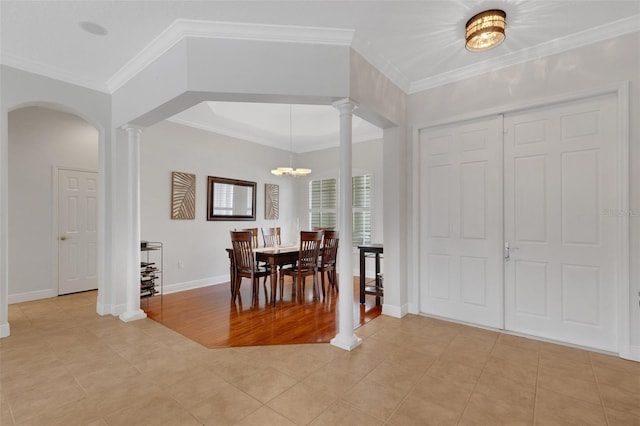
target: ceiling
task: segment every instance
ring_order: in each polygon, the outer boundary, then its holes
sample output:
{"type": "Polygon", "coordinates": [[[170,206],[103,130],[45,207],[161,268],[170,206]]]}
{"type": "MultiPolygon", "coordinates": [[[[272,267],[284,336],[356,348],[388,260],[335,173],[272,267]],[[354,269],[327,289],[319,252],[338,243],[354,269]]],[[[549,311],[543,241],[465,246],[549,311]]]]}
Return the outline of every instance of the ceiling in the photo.
{"type": "MultiPolygon", "coordinates": [[[[532,0],[360,1],[95,1],[4,1],[0,3],[0,61],[7,65],[109,93],[119,88],[115,83],[129,64],[152,46],[157,37],[177,20],[211,21],[217,23],[261,24],[346,30],[350,38],[349,45],[375,66],[407,93],[414,92],[596,41],[640,30],[640,0],[615,1],[573,0],[532,0]],[[472,15],[488,8],[501,8],[507,13],[507,36],[505,42],[493,50],[473,54],[464,49],[464,24],[472,15]],[[104,36],[91,33],[80,26],[84,21],[85,27],[96,32],[106,29],[104,36]]],[[[249,116],[252,121],[244,136],[250,140],[267,138],[273,146],[289,149],[288,124],[283,117],[283,106],[265,106],[267,111],[258,111],[252,106],[238,113],[237,105],[229,106],[202,104],[189,114],[183,113],[174,118],[203,128],[220,130],[224,121],[232,126],[226,133],[238,136],[237,126],[249,116]],[[286,127],[270,128],[264,123],[270,121],[286,127]],[[207,115],[214,116],[211,120],[197,123],[207,115]],[[271,117],[259,124],[256,117],[271,117]]],[[[313,110],[300,107],[293,121],[295,139],[301,141],[297,151],[304,151],[304,139],[310,144],[337,143],[337,119],[334,131],[322,126],[322,142],[307,135],[314,132],[303,124],[317,122],[307,117],[313,110]]],[[[363,123],[354,135],[356,140],[374,134],[375,130],[363,123]]],[[[334,109],[324,107],[318,109],[322,115],[334,109]]]]}

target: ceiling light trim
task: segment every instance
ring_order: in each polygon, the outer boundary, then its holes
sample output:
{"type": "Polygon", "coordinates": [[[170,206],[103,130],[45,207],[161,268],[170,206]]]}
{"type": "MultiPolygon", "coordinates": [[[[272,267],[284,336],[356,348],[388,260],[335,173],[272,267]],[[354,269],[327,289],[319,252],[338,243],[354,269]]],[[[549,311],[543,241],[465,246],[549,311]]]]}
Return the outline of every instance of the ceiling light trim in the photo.
{"type": "Polygon", "coordinates": [[[242,23],[178,19],[155,38],[136,55],[115,73],[107,82],[107,86],[112,93],[117,90],[183,39],[190,37],[235,40],[278,42],[343,46],[351,46],[355,30],[350,29],[328,28],[242,23]]]}
{"type": "Polygon", "coordinates": [[[411,95],[422,91],[452,83],[493,71],[544,57],[550,56],[570,50],[638,31],[638,22],[640,15],[633,15],[629,17],[580,32],[561,38],[556,39],[500,57],[483,61],[470,66],[457,69],[447,73],[443,73],[411,83],[407,94],[411,95]]]}

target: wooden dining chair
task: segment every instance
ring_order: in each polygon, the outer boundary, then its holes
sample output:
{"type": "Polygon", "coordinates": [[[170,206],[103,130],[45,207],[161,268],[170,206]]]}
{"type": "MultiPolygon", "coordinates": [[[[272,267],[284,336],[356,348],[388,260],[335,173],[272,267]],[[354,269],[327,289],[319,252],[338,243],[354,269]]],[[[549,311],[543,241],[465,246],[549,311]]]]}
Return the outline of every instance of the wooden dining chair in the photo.
{"type": "Polygon", "coordinates": [[[280,269],[280,298],[283,299],[284,279],[285,275],[291,276],[293,280],[292,294],[297,294],[299,300],[303,301],[306,276],[313,276],[314,294],[314,298],[319,298],[317,275],[318,265],[318,258],[322,241],[323,231],[300,231],[300,241],[298,262],[294,266],[280,269]]]}
{"type": "Polygon", "coordinates": [[[232,285],[233,289],[232,302],[235,302],[238,297],[242,278],[250,278],[252,285],[252,304],[257,305],[259,296],[259,278],[268,276],[271,272],[267,269],[256,265],[254,252],[253,237],[251,231],[230,231],[234,260],[234,270],[235,281],[232,285]]]}
{"type": "Polygon", "coordinates": [[[330,285],[337,291],[338,291],[336,268],[339,239],[339,232],[336,230],[324,230],[323,240],[321,252],[318,262],[318,272],[321,278],[322,292],[324,298],[326,296],[325,287],[325,275],[326,273],[330,285]]]}
{"type": "Polygon", "coordinates": [[[281,231],[280,227],[274,227],[270,228],[261,228],[263,240],[264,247],[275,247],[281,245],[281,231]]]}
{"type": "Polygon", "coordinates": [[[258,232],[258,228],[246,228],[244,229],[236,229],[236,231],[250,231],[252,235],[254,249],[259,247],[258,232]]]}

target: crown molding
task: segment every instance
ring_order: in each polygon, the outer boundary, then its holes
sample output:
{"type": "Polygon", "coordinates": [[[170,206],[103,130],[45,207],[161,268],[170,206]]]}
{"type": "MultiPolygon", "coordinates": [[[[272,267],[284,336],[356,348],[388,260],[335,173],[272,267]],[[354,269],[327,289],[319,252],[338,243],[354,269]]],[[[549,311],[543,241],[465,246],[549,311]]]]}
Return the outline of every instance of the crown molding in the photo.
{"type": "Polygon", "coordinates": [[[547,42],[493,59],[482,61],[472,65],[455,70],[412,82],[406,94],[411,94],[483,74],[490,71],[494,71],[536,59],[553,55],[569,50],[627,34],[639,31],[638,23],[640,19],[640,15],[632,15],[632,16],[607,24],[547,42]]]}
{"type": "Polygon", "coordinates": [[[107,82],[110,93],[114,92],[180,41],[189,37],[235,40],[280,42],[290,43],[350,46],[354,35],[354,30],[344,29],[258,24],[177,19],[111,77],[107,82]]]}
{"type": "Polygon", "coordinates": [[[356,35],[350,47],[359,54],[381,73],[400,88],[403,92],[408,93],[411,86],[411,82],[392,62],[372,48],[369,42],[361,41],[356,35]]]}
{"type": "Polygon", "coordinates": [[[54,67],[49,66],[36,61],[32,61],[3,52],[0,56],[0,64],[1,64],[24,71],[42,76],[74,85],[105,93],[110,93],[107,86],[103,83],[87,79],[80,74],[66,72],[54,67]]]}

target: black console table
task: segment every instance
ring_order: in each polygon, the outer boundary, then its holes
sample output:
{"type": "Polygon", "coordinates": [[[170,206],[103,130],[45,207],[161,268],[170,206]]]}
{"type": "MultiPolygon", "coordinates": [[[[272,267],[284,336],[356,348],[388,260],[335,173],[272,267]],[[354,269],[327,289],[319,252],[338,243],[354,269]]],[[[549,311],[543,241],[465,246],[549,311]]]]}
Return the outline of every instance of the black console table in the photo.
{"type": "Polygon", "coordinates": [[[376,295],[376,305],[380,305],[380,299],[383,295],[383,290],[382,277],[380,271],[380,262],[381,254],[383,254],[383,244],[370,244],[358,246],[360,253],[360,303],[365,304],[365,294],[372,294],[376,295]],[[366,269],[365,260],[369,257],[375,257],[375,279],[371,281],[374,285],[369,285],[366,281],[366,269]]]}

